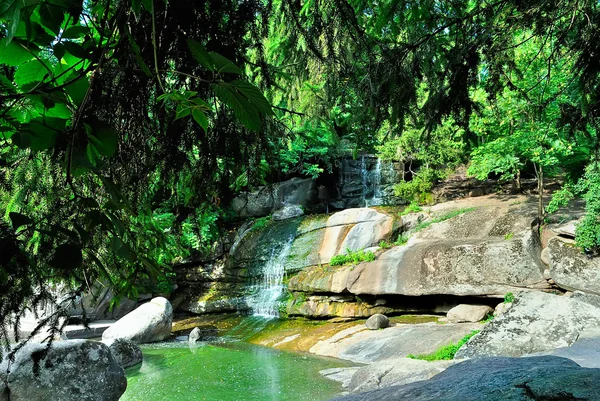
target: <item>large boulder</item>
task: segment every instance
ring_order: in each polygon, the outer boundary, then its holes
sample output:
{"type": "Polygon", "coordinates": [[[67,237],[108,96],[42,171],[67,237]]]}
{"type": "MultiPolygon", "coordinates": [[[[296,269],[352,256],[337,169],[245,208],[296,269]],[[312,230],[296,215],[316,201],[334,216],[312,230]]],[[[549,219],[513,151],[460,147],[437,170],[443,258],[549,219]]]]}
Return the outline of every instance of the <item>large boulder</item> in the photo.
{"type": "Polygon", "coordinates": [[[241,194],[232,201],[232,209],[242,217],[259,217],[266,216],[280,209],[286,205],[298,205],[309,210],[318,202],[317,195],[317,186],[315,180],[308,178],[309,179],[292,178],[292,179],[260,188],[256,191],[241,194]]]}
{"type": "Polygon", "coordinates": [[[157,297],[139,307],[119,320],[103,333],[102,339],[106,341],[116,339],[127,339],[137,343],[148,343],[166,340],[170,335],[172,326],[173,310],[169,301],[162,297],[157,297]]]}
{"type": "Polygon", "coordinates": [[[14,362],[10,363],[6,360],[0,365],[0,370],[3,374],[7,389],[8,401],[117,401],[126,390],[127,382],[123,369],[119,365],[106,345],[100,342],[81,340],[70,340],[53,343],[49,350],[46,344],[28,344],[16,353],[14,362]]]}
{"type": "Polygon", "coordinates": [[[498,357],[465,361],[449,367],[431,379],[405,385],[388,387],[372,391],[336,398],[336,401],[452,401],[484,400],[489,401],[563,400],[571,400],[592,401],[597,400],[600,393],[600,369],[582,368],[571,360],[552,356],[542,356],[527,358],[506,358],[498,357]]]}
{"type": "Polygon", "coordinates": [[[349,249],[353,251],[361,250],[376,245],[382,240],[386,239],[391,235],[393,226],[393,218],[387,215],[370,208],[357,208],[353,209],[347,209],[332,215],[327,221],[325,235],[319,253],[321,263],[329,263],[330,259],[337,254],[344,253],[349,249]]]}
{"type": "Polygon", "coordinates": [[[494,311],[494,309],[487,305],[477,305],[461,304],[448,311],[447,316],[448,321],[453,323],[472,322],[478,322],[482,320],[494,311]]]}
{"type": "Polygon", "coordinates": [[[600,328],[600,309],[588,303],[573,298],[540,292],[525,292],[517,295],[511,307],[504,313],[487,324],[479,334],[475,336],[456,353],[456,359],[465,358],[496,356],[517,356],[550,350],[556,348],[569,346],[574,343],[582,331],[591,328],[600,328]]]}
{"type": "MultiPolygon", "coordinates": [[[[406,295],[410,296],[437,295],[479,296],[486,295],[500,296],[524,288],[546,289],[550,287],[543,274],[544,268],[540,259],[540,245],[538,236],[531,226],[535,213],[524,207],[507,210],[497,207],[483,207],[432,225],[420,231],[410,239],[406,245],[394,247],[378,255],[376,260],[352,266],[331,267],[325,270],[319,266],[308,267],[289,281],[290,290],[314,293],[344,293],[376,295],[406,295]]],[[[328,231],[322,244],[320,254],[323,262],[351,243],[347,238],[360,238],[362,248],[373,240],[373,227],[369,234],[353,236],[353,231],[362,232],[356,219],[347,219],[345,223],[355,222],[356,226],[340,225],[332,218],[328,222],[328,231]]],[[[353,214],[365,209],[353,209],[353,214]]]]}
{"type": "Polygon", "coordinates": [[[548,242],[549,265],[550,275],[557,285],[562,288],[573,291],[578,290],[600,295],[600,258],[590,258],[586,255],[582,253],[580,249],[573,244],[565,242],[558,238],[553,238],[548,242]]]}
{"type": "Polygon", "coordinates": [[[118,339],[109,341],[107,344],[114,358],[123,369],[142,363],[143,359],[142,351],[138,345],[131,341],[126,339],[118,339]]]}
{"type": "Polygon", "coordinates": [[[390,321],[388,317],[382,314],[374,314],[373,316],[369,317],[365,323],[365,325],[368,329],[372,330],[376,330],[386,328],[390,326],[390,321]]]}
{"type": "Polygon", "coordinates": [[[284,220],[304,215],[304,211],[301,206],[295,205],[287,205],[272,214],[272,218],[276,221],[284,220]]]}

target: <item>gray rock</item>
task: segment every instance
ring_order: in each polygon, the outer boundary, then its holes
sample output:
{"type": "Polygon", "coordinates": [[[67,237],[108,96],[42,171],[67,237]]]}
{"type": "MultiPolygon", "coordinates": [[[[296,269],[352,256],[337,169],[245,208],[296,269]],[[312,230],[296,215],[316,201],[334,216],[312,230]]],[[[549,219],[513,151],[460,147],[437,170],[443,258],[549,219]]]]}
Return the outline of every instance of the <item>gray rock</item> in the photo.
{"type": "Polygon", "coordinates": [[[495,307],[494,312],[494,316],[499,316],[503,314],[512,306],[512,302],[508,303],[502,302],[495,307]]]}
{"type": "Polygon", "coordinates": [[[0,401],[10,401],[8,397],[9,397],[8,393],[8,389],[4,380],[0,374],[0,401]]]}
{"type": "Polygon", "coordinates": [[[350,367],[348,368],[334,368],[323,370],[318,373],[322,374],[325,378],[336,381],[342,384],[342,388],[348,388],[352,379],[353,375],[361,368],[357,367],[350,367]]]}
{"type": "Polygon", "coordinates": [[[211,337],[214,337],[218,335],[218,331],[217,327],[213,326],[204,326],[202,327],[195,327],[190,333],[188,339],[189,342],[196,342],[203,341],[211,337]]]}
{"type": "Polygon", "coordinates": [[[358,369],[351,379],[347,387],[350,392],[358,392],[372,390],[379,388],[405,384],[428,379],[438,374],[458,361],[439,361],[431,362],[406,358],[400,358],[402,359],[386,360],[369,365],[358,369]]]}
{"type": "Polygon", "coordinates": [[[336,398],[336,401],[473,401],[479,400],[494,401],[561,400],[597,401],[600,393],[600,369],[590,369],[581,367],[571,360],[552,356],[543,356],[528,358],[505,358],[499,357],[470,360],[451,366],[431,379],[400,386],[394,386],[357,394],[336,398]]]}
{"type": "Polygon", "coordinates": [[[581,219],[577,220],[571,221],[563,224],[553,224],[549,227],[555,234],[563,236],[569,238],[575,238],[575,234],[577,225],[581,222],[581,219]]]}
{"type": "Polygon", "coordinates": [[[390,321],[388,317],[382,314],[377,314],[370,316],[365,323],[366,327],[371,330],[375,330],[382,329],[386,328],[390,326],[390,321]]]}
{"type": "Polygon", "coordinates": [[[234,211],[243,217],[259,217],[266,216],[280,209],[287,204],[299,205],[308,210],[318,202],[316,181],[309,179],[293,178],[286,181],[263,187],[256,191],[242,194],[237,197],[233,200],[231,205],[234,211]]]}
{"type": "MultiPolygon", "coordinates": [[[[55,342],[46,354],[47,344],[28,344],[16,353],[14,362],[10,364],[10,371],[7,376],[8,400],[14,401],[117,401],[125,391],[127,383],[123,369],[119,366],[107,346],[100,342],[81,340],[55,342]]],[[[8,365],[6,360],[0,367],[6,373],[8,365]]]]}
{"type": "Polygon", "coordinates": [[[165,340],[170,336],[172,326],[173,310],[169,301],[162,297],[157,297],[147,303],[142,305],[119,320],[104,332],[102,338],[103,340],[124,339],[128,339],[136,343],[147,343],[165,340]]]}
{"type": "Polygon", "coordinates": [[[553,238],[548,242],[549,258],[549,268],[551,276],[558,286],[564,289],[573,291],[577,290],[600,295],[600,258],[590,258],[574,245],[566,243],[558,238],[553,238]]]}
{"type": "Polygon", "coordinates": [[[403,358],[410,354],[430,354],[442,346],[457,342],[473,330],[481,329],[482,325],[478,323],[458,324],[446,324],[426,323],[424,324],[401,324],[382,330],[369,330],[363,324],[343,330],[332,337],[318,342],[308,351],[314,354],[348,360],[359,363],[371,363],[389,359],[403,358]]]}
{"type": "Polygon", "coordinates": [[[304,215],[304,211],[301,206],[295,205],[287,205],[273,213],[272,216],[273,220],[278,221],[301,216],[304,215]]]}
{"type": "Polygon", "coordinates": [[[129,340],[125,339],[117,339],[107,344],[114,358],[120,366],[124,369],[142,363],[143,359],[142,349],[133,342],[129,340]]]}
{"type": "Polygon", "coordinates": [[[550,251],[548,248],[544,248],[541,252],[541,253],[540,257],[542,262],[547,266],[550,264],[550,251]]]}
{"type": "Polygon", "coordinates": [[[599,295],[591,294],[580,291],[576,291],[570,296],[574,299],[594,306],[598,308],[600,308],[600,297],[599,295]]]}
{"type": "Polygon", "coordinates": [[[569,297],[561,296],[540,292],[525,292],[517,295],[510,309],[487,324],[479,334],[475,336],[456,353],[456,359],[491,356],[519,356],[568,346],[574,343],[582,331],[591,328],[600,328],[600,309],[589,304],[569,297]]]}
{"type": "Polygon", "coordinates": [[[569,347],[558,348],[550,351],[534,354],[534,356],[545,355],[551,355],[571,359],[582,367],[593,368],[600,368],[600,329],[591,329],[581,332],[576,342],[569,347]]]}
{"type": "Polygon", "coordinates": [[[494,311],[494,309],[486,305],[475,305],[461,304],[448,311],[447,316],[448,321],[453,323],[474,322],[478,322],[484,319],[486,316],[494,311]]]}

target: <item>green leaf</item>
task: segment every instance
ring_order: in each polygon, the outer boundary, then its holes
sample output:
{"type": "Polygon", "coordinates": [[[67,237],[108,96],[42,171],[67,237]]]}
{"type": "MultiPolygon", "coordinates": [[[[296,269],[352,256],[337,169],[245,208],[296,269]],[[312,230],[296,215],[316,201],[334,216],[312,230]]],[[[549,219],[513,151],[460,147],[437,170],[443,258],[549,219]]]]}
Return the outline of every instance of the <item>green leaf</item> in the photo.
{"type": "Polygon", "coordinates": [[[258,110],[267,115],[274,115],[273,111],[270,104],[261,91],[257,87],[250,83],[246,81],[240,80],[236,80],[230,83],[239,90],[243,95],[247,97],[250,101],[258,110]]]}
{"type": "Polygon", "coordinates": [[[140,0],[132,0],[131,3],[131,8],[134,13],[136,17],[139,17],[141,10],[141,4],[140,0]]]}
{"type": "Polygon", "coordinates": [[[11,221],[13,229],[16,230],[20,227],[23,226],[33,223],[32,219],[20,213],[13,212],[9,212],[9,217],[11,221]]]}
{"type": "Polygon", "coordinates": [[[54,254],[52,258],[49,263],[52,267],[59,269],[66,270],[73,270],[79,268],[82,264],[83,260],[81,247],[78,245],[70,243],[66,243],[59,246],[55,249],[54,254]]]}
{"type": "Polygon", "coordinates": [[[43,81],[50,73],[46,67],[49,68],[48,64],[43,65],[39,60],[35,59],[20,65],[15,73],[14,80],[17,85],[21,86],[31,82],[36,82],[43,81]]]}
{"type": "Polygon", "coordinates": [[[23,124],[18,132],[11,137],[12,142],[17,146],[24,149],[29,148],[34,151],[41,151],[51,148],[54,144],[58,135],[64,128],[67,120],[55,118],[38,118],[27,124],[23,124]]]}
{"type": "Polygon", "coordinates": [[[64,17],[63,10],[58,7],[48,3],[42,3],[39,7],[40,23],[51,31],[58,35],[59,34],[64,17]]]}
{"type": "Polygon", "coordinates": [[[19,40],[16,39],[9,42],[7,38],[5,38],[0,41],[0,64],[4,64],[12,67],[18,66],[34,58],[34,55],[40,50],[36,47],[30,47],[29,51],[26,45],[19,40]]]}
{"type": "Polygon", "coordinates": [[[179,103],[177,107],[176,116],[175,120],[185,117],[189,115],[191,111],[191,109],[189,105],[183,103],[179,103]]]}
{"type": "Polygon", "coordinates": [[[66,29],[61,36],[62,39],[77,39],[84,36],[90,32],[89,28],[84,26],[76,25],[77,26],[72,26],[66,29]]]}
{"type": "Polygon", "coordinates": [[[248,100],[242,96],[230,85],[226,83],[219,83],[212,86],[215,93],[220,100],[231,108],[239,121],[242,124],[248,129],[252,131],[259,131],[261,127],[261,121],[258,109],[253,106],[248,100]]]}
{"type": "Polygon", "coordinates": [[[113,155],[116,151],[118,146],[118,135],[116,131],[105,123],[99,123],[92,126],[92,135],[87,137],[95,148],[99,154],[105,156],[109,157],[113,155]]]}
{"type": "Polygon", "coordinates": [[[192,39],[188,39],[187,44],[194,58],[205,68],[210,71],[214,71],[213,60],[205,48],[201,43],[197,41],[192,39]]]}
{"type": "Polygon", "coordinates": [[[225,57],[219,54],[214,52],[210,52],[209,54],[218,73],[229,73],[234,74],[241,75],[243,74],[240,68],[235,65],[235,64],[225,57]]]}
{"type": "Polygon", "coordinates": [[[88,51],[79,44],[74,42],[68,41],[64,41],[63,44],[67,52],[76,57],[80,59],[85,59],[89,58],[89,54],[88,51]]]}
{"type": "Polygon", "coordinates": [[[206,131],[208,127],[208,121],[206,116],[200,109],[196,108],[195,107],[192,111],[192,116],[197,123],[206,131]]]}
{"type": "Polygon", "coordinates": [[[154,0],[141,0],[143,6],[148,12],[153,13],[154,8],[153,1],[154,0]]]}
{"type": "Polygon", "coordinates": [[[116,255],[120,257],[133,262],[136,259],[135,254],[128,245],[124,243],[121,239],[114,235],[111,240],[111,246],[116,255]]]}
{"type": "Polygon", "coordinates": [[[17,93],[15,88],[13,84],[5,75],[0,73],[0,94],[15,94],[17,93]]]}
{"type": "Polygon", "coordinates": [[[58,43],[54,45],[53,50],[54,56],[60,61],[63,57],[65,54],[65,48],[63,44],[59,43],[58,43]]]}
{"type": "Polygon", "coordinates": [[[83,76],[66,87],[65,89],[68,94],[75,105],[78,106],[82,103],[86,95],[89,88],[89,82],[87,77],[83,76]]]}

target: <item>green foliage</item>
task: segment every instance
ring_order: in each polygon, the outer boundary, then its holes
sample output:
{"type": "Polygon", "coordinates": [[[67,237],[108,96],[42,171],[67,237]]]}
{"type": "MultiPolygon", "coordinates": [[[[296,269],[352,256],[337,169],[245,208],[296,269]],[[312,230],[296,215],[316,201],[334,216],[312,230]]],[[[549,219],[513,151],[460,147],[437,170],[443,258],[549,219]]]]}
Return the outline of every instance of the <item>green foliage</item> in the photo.
{"type": "Polygon", "coordinates": [[[369,262],[375,260],[375,254],[371,251],[366,251],[362,250],[354,251],[347,249],[345,254],[340,254],[335,256],[331,258],[329,265],[332,266],[339,266],[349,264],[357,264],[363,262],[369,262]]]}
{"type": "Polygon", "coordinates": [[[513,293],[511,292],[505,293],[503,303],[508,304],[508,303],[512,303],[515,299],[515,297],[513,293]]]}
{"type": "Polygon", "coordinates": [[[504,237],[505,240],[511,240],[513,238],[514,234],[515,233],[510,232],[512,233],[507,233],[504,237]]]}
{"type": "Polygon", "coordinates": [[[272,216],[267,216],[256,219],[252,227],[253,230],[261,230],[265,228],[271,221],[272,216]]]}
{"type": "Polygon", "coordinates": [[[473,330],[456,343],[452,343],[448,345],[440,347],[439,349],[430,354],[418,355],[409,354],[407,357],[413,359],[417,359],[429,361],[448,360],[452,360],[460,348],[465,344],[474,336],[480,332],[480,330],[473,330]]]}
{"type": "Polygon", "coordinates": [[[403,216],[412,213],[416,213],[422,211],[422,209],[417,202],[414,201],[412,202],[398,215],[403,216]]]}
{"type": "Polygon", "coordinates": [[[495,317],[493,313],[490,313],[479,323],[484,324],[491,322],[494,318],[495,317]]]}

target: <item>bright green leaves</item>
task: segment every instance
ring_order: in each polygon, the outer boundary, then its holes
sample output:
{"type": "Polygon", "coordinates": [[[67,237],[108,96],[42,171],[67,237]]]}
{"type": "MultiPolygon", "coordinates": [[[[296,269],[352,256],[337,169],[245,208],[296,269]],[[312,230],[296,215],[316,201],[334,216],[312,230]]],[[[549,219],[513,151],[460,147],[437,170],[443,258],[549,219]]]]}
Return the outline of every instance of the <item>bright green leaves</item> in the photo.
{"type": "Polygon", "coordinates": [[[44,60],[40,60],[34,59],[23,64],[19,66],[16,72],[14,77],[14,81],[18,86],[22,86],[29,83],[43,81],[45,77],[51,75],[51,68],[49,64],[44,60]]]}
{"type": "Polygon", "coordinates": [[[63,10],[57,6],[47,3],[43,3],[39,5],[38,11],[40,17],[40,21],[44,27],[45,27],[55,34],[58,35],[60,31],[64,18],[63,10]]]}
{"type": "Polygon", "coordinates": [[[213,89],[219,100],[231,108],[238,120],[248,129],[252,131],[259,131],[261,127],[261,113],[268,116],[273,115],[270,105],[264,96],[256,87],[249,83],[244,81],[237,80],[230,83],[221,82],[217,84],[213,84],[213,89]]]}
{"type": "Polygon", "coordinates": [[[185,91],[183,94],[175,92],[171,93],[167,93],[159,96],[157,100],[165,102],[173,102],[176,106],[176,116],[175,120],[191,115],[196,122],[206,131],[208,127],[208,121],[206,113],[211,110],[210,105],[200,98],[196,97],[197,92],[191,91],[185,91]]]}
{"type": "Polygon", "coordinates": [[[75,42],[69,41],[64,41],[63,44],[65,48],[66,51],[75,57],[80,59],[84,59],[89,58],[89,52],[81,45],[75,42]]]}
{"type": "Polygon", "coordinates": [[[9,41],[7,38],[0,40],[0,64],[4,64],[11,67],[19,66],[28,61],[33,59],[39,50],[38,48],[29,46],[18,40],[9,41]]]}
{"type": "Polygon", "coordinates": [[[86,76],[76,80],[65,88],[66,91],[74,105],[79,106],[83,101],[89,88],[89,82],[86,76]]]}
{"type": "Polygon", "coordinates": [[[197,41],[192,39],[188,39],[187,43],[189,48],[192,53],[193,57],[199,62],[201,66],[210,71],[214,71],[214,66],[213,61],[203,45],[197,41]]]}
{"type": "Polygon", "coordinates": [[[61,36],[62,39],[78,39],[90,33],[90,29],[88,27],[76,25],[77,26],[72,26],[66,29],[61,36]]]}

